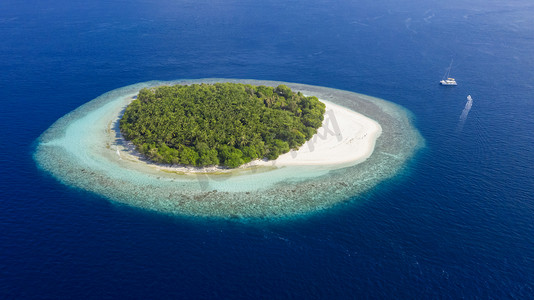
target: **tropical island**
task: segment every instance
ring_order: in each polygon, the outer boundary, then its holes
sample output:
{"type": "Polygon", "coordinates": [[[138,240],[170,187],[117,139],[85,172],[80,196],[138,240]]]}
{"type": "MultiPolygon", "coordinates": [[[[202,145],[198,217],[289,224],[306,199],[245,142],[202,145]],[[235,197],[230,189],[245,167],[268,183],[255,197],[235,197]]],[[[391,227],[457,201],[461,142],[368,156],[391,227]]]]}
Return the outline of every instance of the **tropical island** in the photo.
{"type": "Polygon", "coordinates": [[[297,149],[316,134],[324,119],[325,105],[314,96],[305,96],[300,92],[294,92],[284,84],[275,87],[237,83],[224,83],[206,84],[162,86],[141,89],[136,99],[127,106],[120,122],[120,129],[123,136],[134,144],[137,150],[150,160],[157,163],[187,165],[200,167],[218,165],[233,168],[257,159],[265,159],[273,160],[293,149],[297,149]]]}
{"type": "MultiPolygon", "coordinates": [[[[38,166],[67,185],[90,191],[114,201],[150,210],[177,215],[231,218],[277,218],[298,215],[326,209],[368,191],[387,179],[397,175],[418,149],[424,145],[424,140],[411,122],[411,114],[402,107],[384,100],[352,92],[317,86],[286,82],[215,78],[207,79],[144,82],[116,89],[91,100],[58,120],[39,137],[34,156],[38,166]],[[144,157],[131,141],[127,141],[121,131],[121,120],[126,120],[125,112],[142,103],[130,105],[147,97],[155,102],[163,101],[163,97],[157,97],[156,91],[172,90],[172,86],[177,84],[200,90],[205,87],[212,90],[217,84],[227,82],[243,84],[238,90],[245,90],[246,99],[260,99],[255,93],[267,86],[273,91],[271,102],[256,100],[257,107],[294,105],[279,94],[287,85],[295,94],[314,95],[326,105],[322,125],[313,136],[296,150],[291,150],[274,160],[255,160],[238,168],[227,168],[219,157],[218,149],[229,143],[220,142],[221,147],[213,146],[220,164],[215,167],[196,167],[157,163],[144,157]]],[[[152,128],[145,126],[145,132],[150,129],[151,138],[142,143],[152,147],[148,153],[159,159],[158,155],[165,159],[165,152],[175,152],[160,146],[152,128]]],[[[145,116],[160,121],[151,126],[171,126],[171,121],[163,118],[165,108],[159,113],[150,113],[145,116]]],[[[244,143],[241,149],[239,137],[232,146],[242,152],[241,160],[246,161],[244,147],[253,143],[244,143]]],[[[197,153],[197,166],[203,163],[195,145],[183,144],[197,153]]],[[[270,155],[272,148],[264,147],[257,157],[270,155]]],[[[231,102],[225,106],[236,105],[225,111],[234,113],[240,106],[231,102]]],[[[275,135],[271,140],[279,140],[290,145],[290,139],[284,140],[275,135]]],[[[197,116],[199,112],[191,111],[181,117],[197,116]]],[[[284,108],[281,115],[294,114],[290,109],[284,108]]],[[[157,138],[173,140],[173,135],[162,135],[157,138]]],[[[306,137],[306,128],[294,126],[306,137]]],[[[303,121],[303,114],[295,116],[303,121]]],[[[258,111],[250,110],[252,116],[258,111]]]]}

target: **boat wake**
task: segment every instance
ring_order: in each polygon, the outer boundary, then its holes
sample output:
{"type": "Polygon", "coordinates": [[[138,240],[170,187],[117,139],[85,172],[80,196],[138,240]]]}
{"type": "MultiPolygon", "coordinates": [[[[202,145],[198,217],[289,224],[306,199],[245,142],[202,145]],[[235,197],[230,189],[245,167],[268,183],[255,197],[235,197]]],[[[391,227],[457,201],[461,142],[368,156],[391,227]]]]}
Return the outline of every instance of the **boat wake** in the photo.
{"type": "Polygon", "coordinates": [[[468,94],[466,104],[460,116],[458,125],[457,130],[459,132],[463,131],[463,127],[468,116],[469,112],[471,109],[473,101],[471,96],[469,95],[468,94]]]}

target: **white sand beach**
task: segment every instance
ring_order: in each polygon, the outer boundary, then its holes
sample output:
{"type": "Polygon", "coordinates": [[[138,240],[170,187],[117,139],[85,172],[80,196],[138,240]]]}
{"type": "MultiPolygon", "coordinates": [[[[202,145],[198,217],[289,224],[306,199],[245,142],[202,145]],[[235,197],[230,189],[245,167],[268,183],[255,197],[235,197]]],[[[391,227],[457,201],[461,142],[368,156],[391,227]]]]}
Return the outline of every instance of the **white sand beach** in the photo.
{"type": "Polygon", "coordinates": [[[363,115],[341,106],[328,101],[320,100],[327,105],[325,115],[322,126],[314,136],[297,150],[293,150],[280,156],[275,161],[255,161],[248,164],[250,165],[286,166],[295,165],[343,165],[360,163],[369,157],[373,152],[376,140],[380,135],[382,131],[380,124],[373,120],[363,115]]]}

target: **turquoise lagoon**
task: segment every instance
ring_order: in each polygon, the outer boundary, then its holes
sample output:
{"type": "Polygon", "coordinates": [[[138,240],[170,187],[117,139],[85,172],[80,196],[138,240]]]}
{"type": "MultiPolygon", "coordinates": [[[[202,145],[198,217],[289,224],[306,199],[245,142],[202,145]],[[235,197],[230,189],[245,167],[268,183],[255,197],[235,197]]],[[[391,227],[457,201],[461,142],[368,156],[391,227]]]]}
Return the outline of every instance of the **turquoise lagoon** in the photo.
{"type": "Polygon", "coordinates": [[[146,209],[175,215],[224,218],[265,218],[286,217],[311,213],[329,208],[341,202],[353,199],[400,172],[406,164],[424,144],[424,140],[414,125],[411,113],[402,107],[391,102],[357,93],[324,87],[285,82],[233,79],[198,79],[196,80],[150,81],[123,87],[106,93],[74,110],[57,121],[39,137],[34,157],[39,167],[67,185],[93,192],[114,201],[146,209]],[[354,165],[340,166],[315,166],[253,167],[225,172],[199,173],[187,173],[170,171],[132,158],[133,152],[120,136],[118,129],[118,121],[123,110],[140,89],[159,85],[205,83],[235,82],[273,86],[284,84],[295,90],[327,100],[358,112],[378,122],[382,128],[382,134],[377,140],[372,155],[365,161],[354,165]]]}

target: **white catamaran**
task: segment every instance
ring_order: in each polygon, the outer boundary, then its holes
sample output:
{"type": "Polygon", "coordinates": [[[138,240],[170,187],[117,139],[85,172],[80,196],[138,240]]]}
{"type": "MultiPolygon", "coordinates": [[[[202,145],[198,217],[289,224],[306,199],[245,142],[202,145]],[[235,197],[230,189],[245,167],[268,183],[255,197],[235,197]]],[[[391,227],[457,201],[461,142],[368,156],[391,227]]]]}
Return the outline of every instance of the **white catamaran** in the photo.
{"type": "Polygon", "coordinates": [[[451,60],[450,66],[449,67],[446,73],[443,78],[440,82],[441,85],[450,86],[456,86],[457,84],[457,83],[454,78],[452,78],[450,77],[450,73],[453,61],[451,60]]]}

